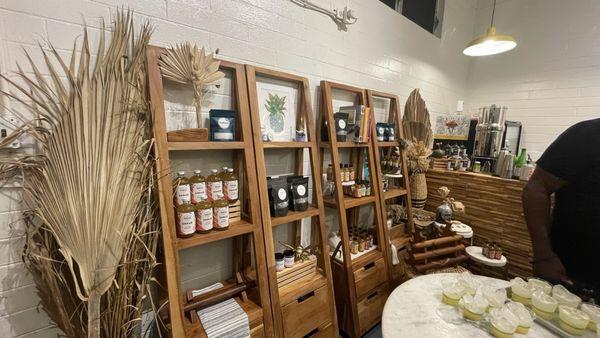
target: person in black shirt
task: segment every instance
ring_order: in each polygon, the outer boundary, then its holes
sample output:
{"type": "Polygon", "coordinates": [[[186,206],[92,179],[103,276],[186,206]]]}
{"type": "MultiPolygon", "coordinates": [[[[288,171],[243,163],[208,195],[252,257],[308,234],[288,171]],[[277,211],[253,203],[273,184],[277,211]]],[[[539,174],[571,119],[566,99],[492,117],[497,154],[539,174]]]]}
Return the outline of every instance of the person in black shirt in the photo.
{"type": "Polygon", "coordinates": [[[538,161],[537,166],[523,193],[523,205],[526,219],[533,246],[533,266],[535,275],[554,283],[577,284],[600,291],[600,118],[575,124],[558,137],[547,149],[538,161]],[[553,211],[551,205],[551,194],[555,194],[553,211]]]}

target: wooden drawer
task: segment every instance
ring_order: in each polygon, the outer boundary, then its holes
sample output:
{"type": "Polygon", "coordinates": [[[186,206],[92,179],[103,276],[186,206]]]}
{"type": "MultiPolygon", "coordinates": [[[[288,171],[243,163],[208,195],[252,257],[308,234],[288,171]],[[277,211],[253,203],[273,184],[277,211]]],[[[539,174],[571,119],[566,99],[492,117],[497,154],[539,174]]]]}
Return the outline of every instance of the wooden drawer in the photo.
{"type": "Polygon", "coordinates": [[[386,270],[384,258],[380,258],[372,262],[368,263],[354,272],[354,276],[357,298],[360,298],[376,287],[382,283],[386,280],[386,270]]]}
{"type": "Polygon", "coordinates": [[[283,309],[284,331],[285,337],[295,338],[296,337],[302,337],[310,333],[315,329],[332,320],[330,313],[330,306],[329,302],[330,296],[326,285],[325,285],[300,297],[294,301],[284,306],[283,309]]]}
{"type": "Polygon", "coordinates": [[[333,338],[339,336],[334,333],[334,329],[332,323],[326,323],[315,329],[303,336],[303,338],[333,338]]]}
{"type": "Polygon", "coordinates": [[[253,338],[264,338],[265,336],[264,332],[264,328],[263,324],[260,324],[260,325],[250,329],[250,337],[253,338]]]}
{"type": "Polygon", "coordinates": [[[384,284],[367,294],[364,298],[360,299],[357,305],[359,320],[360,332],[362,334],[373,327],[376,323],[380,321],[383,309],[388,296],[385,284],[384,284]]]}

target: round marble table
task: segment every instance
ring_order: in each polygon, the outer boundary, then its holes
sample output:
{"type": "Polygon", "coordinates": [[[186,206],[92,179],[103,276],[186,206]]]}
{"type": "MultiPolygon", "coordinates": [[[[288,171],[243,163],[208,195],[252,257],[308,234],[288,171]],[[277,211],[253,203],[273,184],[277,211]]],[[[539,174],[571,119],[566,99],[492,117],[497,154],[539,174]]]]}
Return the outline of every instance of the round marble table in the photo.
{"type": "MultiPolygon", "coordinates": [[[[462,319],[456,309],[441,302],[442,289],[441,284],[442,280],[455,278],[457,274],[444,273],[425,275],[414,278],[398,286],[390,295],[384,307],[382,318],[382,332],[384,338],[437,337],[475,338],[491,336],[483,325],[477,326],[462,319]]],[[[557,337],[557,336],[535,322],[526,337],[557,337]]],[[[507,281],[481,276],[476,276],[481,282],[494,287],[503,288],[509,285],[507,281]]],[[[515,334],[515,337],[525,337],[524,335],[515,334]]]]}

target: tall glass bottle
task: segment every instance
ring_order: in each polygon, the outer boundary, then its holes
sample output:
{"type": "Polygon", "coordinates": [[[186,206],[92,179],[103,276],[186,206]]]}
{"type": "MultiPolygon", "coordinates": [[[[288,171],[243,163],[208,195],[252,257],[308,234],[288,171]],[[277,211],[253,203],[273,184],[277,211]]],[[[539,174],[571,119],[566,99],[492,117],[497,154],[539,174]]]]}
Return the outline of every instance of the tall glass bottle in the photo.
{"type": "Polygon", "coordinates": [[[213,225],[214,229],[219,230],[225,230],[229,228],[229,204],[224,198],[222,193],[214,196],[216,198],[213,202],[213,225]]]}
{"type": "Polygon", "coordinates": [[[202,200],[196,204],[196,233],[206,233],[210,232],[213,228],[213,211],[212,204],[206,200],[202,200]]]}
{"type": "Polygon", "coordinates": [[[188,204],[191,200],[191,191],[188,178],[184,176],[186,175],[184,171],[178,171],[177,176],[173,181],[174,195],[174,203],[176,207],[182,204],[184,200],[188,200],[188,204]]]}
{"type": "Polygon", "coordinates": [[[223,187],[224,195],[229,204],[233,204],[238,201],[239,195],[238,176],[234,172],[234,168],[229,168],[226,175],[223,175],[223,187]]]}
{"type": "Polygon", "coordinates": [[[196,208],[191,204],[189,200],[183,198],[182,203],[176,209],[177,233],[178,237],[185,238],[193,236],[195,232],[196,228],[196,221],[195,214],[196,208]]]}
{"type": "Polygon", "coordinates": [[[205,177],[201,175],[201,170],[194,170],[194,176],[190,177],[189,182],[191,190],[191,203],[196,204],[205,199],[207,199],[206,185],[206,181],[205,177]]]}
{"type": "Polygon", "coordinates": [[[212,169],[211,171],[211,175],[208,176],[206,180],[207,186],[207,193],[208,201],[211,201],[215,200],[218,195],[222,195],[223,193],[222,185],[222,181],[218,174],[218,170],[216,169],[212,169]]]}

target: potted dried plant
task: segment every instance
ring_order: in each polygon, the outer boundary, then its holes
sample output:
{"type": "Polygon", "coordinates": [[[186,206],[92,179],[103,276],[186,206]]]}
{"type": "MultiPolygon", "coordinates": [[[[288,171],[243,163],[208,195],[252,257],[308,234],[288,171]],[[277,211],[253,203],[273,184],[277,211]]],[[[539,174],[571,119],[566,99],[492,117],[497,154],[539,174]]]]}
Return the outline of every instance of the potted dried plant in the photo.
{"type": "Polygon", "coordinates": [[[50,54],[42,49],[45,63],[38,65],[27,55],[33,75],[18,70],[19,83],[3,76],[15,92],[4,93],[26,110],[12,110],[25,123],[9,139],[26,135],[33,138],[37,143],[36,153],[16,157],[0,165],[0,179],[20,177],[23,182],[24,198],[29,210],[25,213],[27,240],[23,255],[26,266],[33,276],[41,301],[41,306],[57,326],[69,337],[131,337],[140,327],[143,301],[148,297],[157,248],[158,225],[153,195],[155,174],[152,153],[151,115],[146,97],[145,51],[152,31],[146,22],[134,36],[133,14],[119,12],[111,28],[112,38],[108,43],[102,33],[96,50],[96,62],[92,63],[87,28],[83,33],[81,49],[74,47],[70,60],[65,60],[52,46],[50,54]],[[50,76],[43,76],[40,67],[46,67],[50,76]]]}

